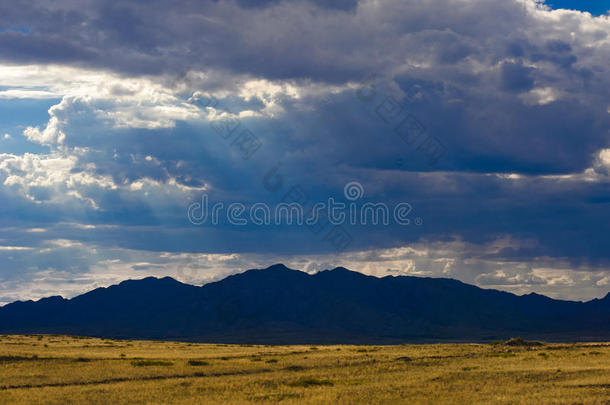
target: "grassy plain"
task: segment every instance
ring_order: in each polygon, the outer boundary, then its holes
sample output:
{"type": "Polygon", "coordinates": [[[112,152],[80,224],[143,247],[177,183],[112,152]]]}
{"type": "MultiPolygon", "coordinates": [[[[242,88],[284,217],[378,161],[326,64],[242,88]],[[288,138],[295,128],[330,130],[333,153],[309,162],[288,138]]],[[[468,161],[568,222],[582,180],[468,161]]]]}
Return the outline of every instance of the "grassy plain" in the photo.
{"type": "Polygon", "coordinates": [[[28,335],[24,336],[0,336],[0,404],[240,404],[251,403],[316,404],[443,403],[562,404],[610,404],[610,343],[545,344],[536,346],[496,344],[445,344],[378,346],[266,346],[181,343],[177,342],[112,340],[50,335],[28,335]]]}

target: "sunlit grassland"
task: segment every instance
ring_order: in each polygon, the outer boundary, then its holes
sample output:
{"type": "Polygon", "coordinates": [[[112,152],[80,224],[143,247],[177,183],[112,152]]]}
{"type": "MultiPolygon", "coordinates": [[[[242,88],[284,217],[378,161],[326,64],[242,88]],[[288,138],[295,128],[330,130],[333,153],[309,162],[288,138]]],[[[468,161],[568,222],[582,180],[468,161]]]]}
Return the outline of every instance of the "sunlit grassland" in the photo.
{"type": "Polygon", "coordinates": [[[48,335],[0,336],[0,404],[153,404],[284,403],[288,404],[329,403],[389,403],[473,403],[610,404],[610,343],[548,344],[537,346],[511,346],[503,344],[445,344],[378,346],[264,346],[184,343],[174,342],[113,340],[48,335]]]}

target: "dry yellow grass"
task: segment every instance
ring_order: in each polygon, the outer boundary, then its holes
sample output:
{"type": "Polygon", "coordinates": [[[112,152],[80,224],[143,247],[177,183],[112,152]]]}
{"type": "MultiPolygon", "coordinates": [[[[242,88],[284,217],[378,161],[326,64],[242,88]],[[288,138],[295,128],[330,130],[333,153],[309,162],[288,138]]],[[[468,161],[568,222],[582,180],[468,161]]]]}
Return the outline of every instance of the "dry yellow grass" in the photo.
{"type": "Polygon", "coordinates": [[[0,404],[233,404],[256,403],[314,404],[442,403],[610,404],[610,344],[548,344],[533,347],[479,344],[449,344],[382,346],[262,346],[202,344],[152,341],[113,341],[104,339],[46,335],[0,336],[0,404]]]}

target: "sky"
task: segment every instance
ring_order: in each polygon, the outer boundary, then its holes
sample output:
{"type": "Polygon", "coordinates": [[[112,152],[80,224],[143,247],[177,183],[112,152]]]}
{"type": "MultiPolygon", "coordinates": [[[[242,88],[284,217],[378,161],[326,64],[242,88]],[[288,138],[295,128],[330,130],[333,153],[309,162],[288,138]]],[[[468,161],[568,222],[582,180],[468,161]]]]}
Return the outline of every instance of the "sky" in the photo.
{"type": "Polygon", "coordinates": [[[310,272],[342,266],[374,276],[401,275],[454,278],[475,285],[523,294],[534,292],[562,299],[585,300],[602,297],[610,291],[610,21],[601,1],[467,0],[271,0],[137,1],[17,0],[0,4],[0,205],[0,304],[58,294],[68,297],[130,278],[167,275],[198,285],[241,271],[279,263],[310,272]],[[394,215],[388,224],[361,221],[323,224],[237,223],[222,215],[220,221],[203,220],[203,204],[247,207],[297,202],[306,209],[330,200],[363,209],[364,204],[384,204],[394,215]],[[404,222],[395,221],[399,206],[404,222]]]}
{"type": "Polygon", "coordinates": [[[545,3],[552,8],[557,9],[568,9],[585,11],[589,12],[593,15],[606,15],[610,9],[610,4],[605,0],[549,0],[545,3]]]}

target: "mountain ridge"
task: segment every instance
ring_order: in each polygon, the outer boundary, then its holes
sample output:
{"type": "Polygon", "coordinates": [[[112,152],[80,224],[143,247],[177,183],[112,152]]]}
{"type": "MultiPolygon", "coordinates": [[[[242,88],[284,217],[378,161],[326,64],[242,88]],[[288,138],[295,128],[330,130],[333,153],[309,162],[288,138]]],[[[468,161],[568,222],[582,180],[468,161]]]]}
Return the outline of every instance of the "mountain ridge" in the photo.
{"type": "Polygon", "coordinates": [[[610,296],[585,302],[557,300],[538,294],[517,295],[504,291],[485,289],[448,278],[401,276],[374,277],[340,267],[311,274],[277,264],[264,269],[252,269],[200,286],[186,284],[169,277],[125,280],[115,285],[95,289],[70,299],[57,296],[46,297],[36,301],[17,301],[0,307],[0,333],[61,333],[110,337],[250,343],[375,343],[429,340],[482,340],[517,336],[565,340],[587,337],[594,339],[610,338],[610,296]]]}

